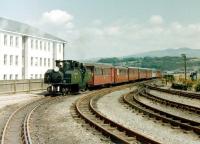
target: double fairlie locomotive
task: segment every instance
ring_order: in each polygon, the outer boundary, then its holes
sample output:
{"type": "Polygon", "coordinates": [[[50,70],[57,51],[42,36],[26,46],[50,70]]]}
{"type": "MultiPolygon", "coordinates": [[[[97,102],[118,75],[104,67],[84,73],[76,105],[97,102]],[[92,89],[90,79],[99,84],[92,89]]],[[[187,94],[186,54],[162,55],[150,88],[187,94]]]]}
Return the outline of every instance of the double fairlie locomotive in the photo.
{"type": "Polygon", "coordinates": [[[91,74],[86,68],[83,64],[76,61],[71,60],[67,60],[59,61],[61,60],[56,60],[56,66],[54,69],[50,69],[45,73],[44,78],[44,83],[49,84],[51,85],[46,90],[50,93],[55,93],[59,92],[63,94],[66,94],[70,92],[78,92],[80,89],[83,90],[87,89],[88,85],[88,81],[90,80],[91,74]]]}
{"type": "Polygon", "coordinates": [[[51,85],[46,89],[50,93],[60,93],[64,95],[68,93],[75,92],[77,92],[81,90],[85,90],[88,88],[103,86],[107,86],[117,84],[125,83],[130,82],[147,79],[157,78],[161,77],[161,72],[158,70],[146,68],[134,67],[118,67],[120,66],[115,67],[111,65],[105,64],[84,64],[76,61],[70,60],[56,60],[56,66],[54,69],[50,69],[45,73],[44,77],[44,81],[45,83],[51,85]]]}

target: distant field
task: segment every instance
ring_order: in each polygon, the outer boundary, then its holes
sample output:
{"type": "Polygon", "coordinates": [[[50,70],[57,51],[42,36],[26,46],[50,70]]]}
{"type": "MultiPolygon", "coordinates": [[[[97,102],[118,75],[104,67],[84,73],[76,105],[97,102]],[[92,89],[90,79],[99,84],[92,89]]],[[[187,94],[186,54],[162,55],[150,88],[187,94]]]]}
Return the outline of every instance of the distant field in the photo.
{"type": "MultiPolygon", "coordinates": [[[[175,81],[179,81],[180,79],[184,79],[185,77],[185,75],[183,74],[174,74],[175,80],[175,81]]],[[[187,74],[187,80],[191,80],[190,75],[191,74],[187,74]]],[[[198,74],[197,77],[198,80],[200,80],[200,74],[198,74]]]]}

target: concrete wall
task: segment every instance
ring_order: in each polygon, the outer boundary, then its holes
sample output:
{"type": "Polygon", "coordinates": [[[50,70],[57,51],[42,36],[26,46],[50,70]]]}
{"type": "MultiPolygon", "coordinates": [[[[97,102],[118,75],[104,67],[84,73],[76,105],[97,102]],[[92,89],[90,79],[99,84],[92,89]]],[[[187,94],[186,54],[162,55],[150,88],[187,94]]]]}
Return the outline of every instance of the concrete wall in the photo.
{"type": "Polygon", "coordinates": [[[1,80],[0,83],[0,94],[8,94],[13,93],[26,92],[37,91],[46,90],[47,86],[48,85],[44,84],[42,79],[34,79],[32,80],[1,80]]]}

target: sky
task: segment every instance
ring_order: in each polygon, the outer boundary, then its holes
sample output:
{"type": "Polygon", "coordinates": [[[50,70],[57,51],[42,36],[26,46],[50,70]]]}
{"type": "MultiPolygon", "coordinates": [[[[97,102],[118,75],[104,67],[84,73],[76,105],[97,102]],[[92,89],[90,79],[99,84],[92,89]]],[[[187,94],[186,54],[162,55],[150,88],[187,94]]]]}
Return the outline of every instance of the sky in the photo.
{"type": "Polygon", "coordinates": [[[65,59],[72,59],[76,60],[81,59],[86,59],[104,57],[118,57],[156,50],[160,50],[170,48],[177,48],[186,47],[194,49],[200,49],[200,1],[198,0],[0,0],[0,17],[4,17],[26,23],[38,28],[43,31],[50,33],[67,41],[67,45],[65,51],[65,59]]]}

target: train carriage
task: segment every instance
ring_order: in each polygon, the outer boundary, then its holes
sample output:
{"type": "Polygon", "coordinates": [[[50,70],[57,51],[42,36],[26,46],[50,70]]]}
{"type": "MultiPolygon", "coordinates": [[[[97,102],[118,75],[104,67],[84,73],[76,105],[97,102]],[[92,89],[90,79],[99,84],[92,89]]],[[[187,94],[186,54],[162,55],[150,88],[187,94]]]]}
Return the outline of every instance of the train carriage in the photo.
{"type": "Polygon", "coordinates": [[[157,70],[156,72],[156,76],[157,78],[161,78],[161,71],[157,70]]]}
{"type": "Polygon", "coordinates": [[[156,78],[156,74],[157,72],[154,68],[152,71],[152,78],[156,78]]]}
{"type": "Polygon", "coordinates": [[[146,79],[147,73],[145,68],[139,68],[139,79],[140,79],[143,80],[141,79],[146,79]]]}
{"type": "Polygon", "coordinates": [[[151,79],[152,77],[152,69],[146,69],[146,79],[151,79]]]}
{"type": "Polygon", "coordinates": [[[113,84],[114,82],[114,67],[110,65],[102,64],[85,64],[86,68],[91,71],[92,77],[90,81],[88,82],[88,86],[91,87],[99,86],[102,85],[106,85],[113,84]]]}
{"type": "Polygon", "coordinates": [[[115,84],[128,82],[128,68],[124,67],[121,67],[117,66],[119,67],[115,67],[114,74],[115,78],[114,76],[114,82],[115,84]]]}
{"type": "Polygon", "coordinates": [[[139,68],[137,67],[128,67],[128,80],[130,81],[134,81],[139,79],[139,68]]]}

